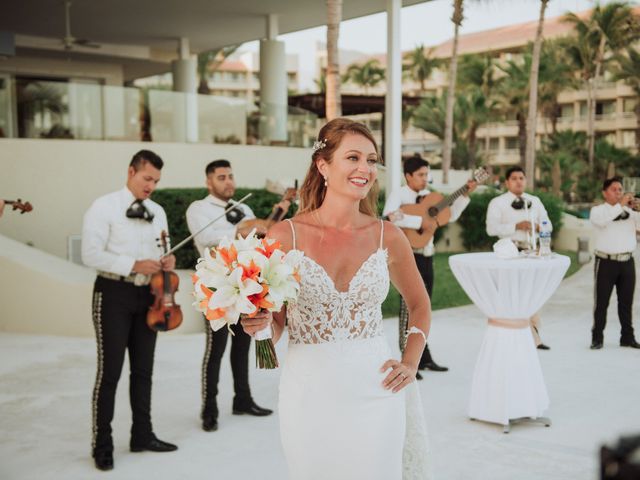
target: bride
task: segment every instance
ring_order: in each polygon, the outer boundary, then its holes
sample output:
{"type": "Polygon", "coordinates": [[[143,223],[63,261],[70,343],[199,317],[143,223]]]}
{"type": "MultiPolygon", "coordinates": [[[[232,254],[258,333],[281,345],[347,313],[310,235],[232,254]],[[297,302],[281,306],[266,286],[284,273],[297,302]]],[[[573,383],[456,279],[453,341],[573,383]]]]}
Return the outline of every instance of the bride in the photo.
{"type": "Polygon", "coordinates": [[[321,129],[313,150],[312,161],[301,191],[300,211],[293,219],[274,225],[267,236],[280,242],[284,251],[296,249],[304,253],[299,270],[301,286],[299,297],[275,314],[266,313],[242,320],[243,328],[251,335],[271,324],[276,342],[287,324],[289,337],[288,353],[281,377],[279,407],[281,438],[292,480],[391,480],[428,478],[426,432],[415,377],[430,325],[430,302],[405,235],[391,223],[376,219],[378,148],[367,126],[340,117],[329,122],[321,129]],[[388,292],[390,279],[406,301],[409,311],[409,332],[405,351],[401,360],[393,359],[383,331],[381,305],[388,292]]]}

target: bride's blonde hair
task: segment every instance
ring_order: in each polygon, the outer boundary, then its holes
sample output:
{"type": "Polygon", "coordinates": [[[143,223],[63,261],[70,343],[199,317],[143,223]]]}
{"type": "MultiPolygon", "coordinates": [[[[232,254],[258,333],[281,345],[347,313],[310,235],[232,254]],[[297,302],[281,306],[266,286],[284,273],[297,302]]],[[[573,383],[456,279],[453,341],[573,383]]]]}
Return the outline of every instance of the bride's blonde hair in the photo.
{"type": "MultiPolygon", "coordinates": [[[[346,134],[351,133],[363,136],[372,142],[379,161],[381,157],[377,144],[371,132],[364,124],[345,118],[336,118],[323,126],[319,132],[316,144],[318,148],[314,148],[311,164],[300,191],[300,207],[298,214],[315,210],[322,205],[326,193],[325,180],[317,168],[317,162],[323,158],[327,163],[331,163],[333,155],[341,143],[346,134]]],[[[359,211],[377,218],[377,205],[379,190],[377,178],[366,197],[360,201],[359,211]]]]}

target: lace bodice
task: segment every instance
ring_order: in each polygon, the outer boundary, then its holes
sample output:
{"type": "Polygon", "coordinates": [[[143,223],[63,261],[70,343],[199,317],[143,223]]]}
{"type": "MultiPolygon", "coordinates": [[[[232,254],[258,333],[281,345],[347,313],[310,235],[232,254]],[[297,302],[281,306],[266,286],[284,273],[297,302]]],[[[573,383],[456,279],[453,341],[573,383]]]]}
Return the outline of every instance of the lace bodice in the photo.
{"type": "MultiPolygon", "coordinates": [[[[298,343],[312,344],[345,340],[369,338],[383,334],[381,305],[387,295],[389,288],[389,276],[387,264],[387,250],[382,248],[382,231],[379,248],[364,261],[349,283],[347,291],[342,292],[338,290],[324,268],[309,257],[303,256],[300,266],[300,290],[298,298],[287,305],[288,330],[290,343],[298,343]]],[[[293,248],[296,249],[294,224],[289,221],[293,235],[293,248]]]]}

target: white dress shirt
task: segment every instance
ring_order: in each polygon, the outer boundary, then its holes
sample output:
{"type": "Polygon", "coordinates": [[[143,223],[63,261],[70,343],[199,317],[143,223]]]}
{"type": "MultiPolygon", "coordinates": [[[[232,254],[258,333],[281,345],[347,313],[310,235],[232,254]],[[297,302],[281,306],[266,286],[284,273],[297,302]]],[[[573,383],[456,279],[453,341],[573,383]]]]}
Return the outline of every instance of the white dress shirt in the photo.
{"type": "Polygon", "coordinates": [[[527,193],[523,193],[522,197],[525,202],[531,202],[531,207],[519,209],[514,209],[511,205],[513,201],[517,199],[516,195],[509,191],[492,199],[488,206],[486,220],[486,231],[489,236],[496,236],[500,238],[509,238],[515,242],[523,243],[527,241],[527,232],[516,229],[516,224],[522,221],[531,221],[535,224],[541,225],[542,221],[547,221],[551,229],[553,228],[547,212],[539,198],[533,195],[527,193]]]}
{"type": "Polygon", "coordinates": [[[632,210],[628,207],[623,207],[619,204],[611,205],[607,202],[600,205],[592,207],[590,213],[590,221],[594,225],[596,234],[595,250],[608,254],[630,253],[635,251],[637,245],[636,232],[640,230],[640,213],[632,210]],[[613,221],[613,220],[625,211],[629,213],[629,217],[624,220],[613,221]]]}
{"type": "Polygon", "coordinates": [[[161,206],[150,199],[146,199],[142,202],[146,209],[155,215],[151,223],[143,219],[126,217],[126,212],[135,200],[134,194],[126,187],[118,191],[110,193],[96,199],[85,214],[83,221],[81,254],[83,263],[91,268],[124,276],[130,275],[135,261],[147,259],[159,260],[163,250],[158,246],[161,232],[168,229],[166,214],[161,206]]]}
{"type": "MultiPolygon", "coordinates": [[[[406,185],[403,185],[400,189],[392,190],[386,200],[382,216],[386,216],[400,209],[401,206],[407,204],[415,204],[418,196],[424,196],[430,194],[430,190],[426,189],[416,192],[406,185]]],[[[399,219],[392,221],[395,225],[401,228],[407,228],[417,230],[421,229],[422,221],[422,216],[403,214],[399,219]]],[[[456,199],[450,207],[451,215],[449,223],[455,222],[470,202],[469,196],[461,196],[456,199]]],[[[432,256],[434,253],[434,243],[432,238],[421,253],[425,256],[432,256]]]]}
{"type": "MultiPolygon", "coordinates": [[[[212,195],[209,195],[203,199],[192,202],[188,208],[186,214],[187,224],[190,232],[193,234],[201,229],[215,218],[222,215],[228,203],[212,195]]],[[[225,237],[232,239],[236,238],[237,230],[237,226],[231,223],[223,216],[193,239],[200,256],[203,256],[204,249],[213,246],[217,246],[220,241],[225,237]]],[[[245,204],[238,205],[246,215],[242,220],[247,220],[256,218],[250,207],[245,204]]],[[[236,203],[232,199],[230,203],[236,203]]]]}

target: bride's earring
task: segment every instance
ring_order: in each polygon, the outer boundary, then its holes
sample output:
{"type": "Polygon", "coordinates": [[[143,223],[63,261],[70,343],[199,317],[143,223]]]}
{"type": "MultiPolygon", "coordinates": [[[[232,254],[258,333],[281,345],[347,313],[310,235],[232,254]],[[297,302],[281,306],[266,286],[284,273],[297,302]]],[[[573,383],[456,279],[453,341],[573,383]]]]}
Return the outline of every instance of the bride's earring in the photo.
{"type": "Polygon", "coordinates": [[[324,177],[324,186],[326,187],[328,186],[328,182],[327,177],[324,177]]]}

